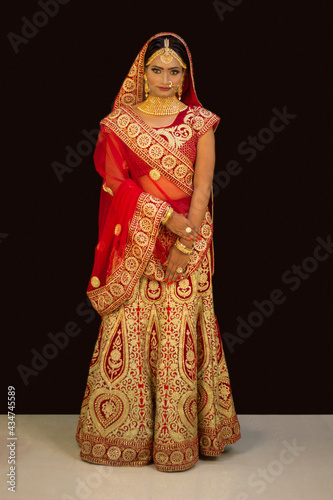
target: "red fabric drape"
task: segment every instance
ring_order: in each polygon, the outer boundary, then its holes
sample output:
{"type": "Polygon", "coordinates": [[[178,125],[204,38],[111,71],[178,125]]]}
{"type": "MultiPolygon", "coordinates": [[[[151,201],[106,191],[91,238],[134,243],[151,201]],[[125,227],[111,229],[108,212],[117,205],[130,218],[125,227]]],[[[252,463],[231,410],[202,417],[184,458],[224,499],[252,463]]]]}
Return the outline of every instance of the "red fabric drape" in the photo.
{"type": "MultiPolygon", "coordinates": [[[[100,314],[111,312],[122,300],[126,300],[145,267],[153,255],[162,263],[165,259],[176,237],[164,228],[160,228],[160,221],[168,205],[172,206],[176,212],[186,216],[189,210],[192,189],[182,185],[174,179],[164,175],[156,183],[149,174],[152,166],[148,164],[142,153],[130,147],[124,141],[121,134],[123,123],[113,129],[105,125],[105,118],[101,123],[101,128],[94,156],[96,169],[103,179],[100,201],[99,230],[99,239],[96,249],[92,275],[88,287],[88,296],[100,314]],[[148,235],[148,241],[145,236],[140,244],[142,259],[130,253],[136,244],[134,235],[130,229],[140,231],[140,227],[136,225],[136,218],[141,217],[147,218],[150,203],[154,205],[153,213],[148,216],[152,228],[148,235]],[[140,264],[136,269],[133,261],[127,259],[140,259],[140,264]]],[[[143,88],[144,58],[150,40],[159,36],[173,35],[182,41],[187,51],[190,63],[184,82],[182,101],[190,106],[201,106],[195,92],[191,55],[184,41],[180,37],[169,32],[162,32],[149,39],[136,58],[116,98],[111,115],[118,117],[123,112],[125,128],[128,116],[124,116],[124,105],[130,111],[132,105],[142,101],[143,88]]],[[[184,159],[187,164],[187,168],[192,169],[191,161],[184,159]]],[[[147,134],[153,133],[152,129],[147,130],[147,134]]],[[[180,155],[175,150],[174,155],[180,155]]]]}

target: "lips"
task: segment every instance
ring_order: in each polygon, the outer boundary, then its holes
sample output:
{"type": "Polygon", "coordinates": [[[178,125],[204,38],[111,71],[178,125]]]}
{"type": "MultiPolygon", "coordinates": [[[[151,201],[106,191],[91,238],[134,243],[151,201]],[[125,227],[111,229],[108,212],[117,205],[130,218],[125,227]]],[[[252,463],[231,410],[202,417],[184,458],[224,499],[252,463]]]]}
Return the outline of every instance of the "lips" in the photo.
{"type": "Polygon", "coordinates": [[[164,91],[170,90],[170,87],[157,87],[161,90],[165,90],[164,91]]]}

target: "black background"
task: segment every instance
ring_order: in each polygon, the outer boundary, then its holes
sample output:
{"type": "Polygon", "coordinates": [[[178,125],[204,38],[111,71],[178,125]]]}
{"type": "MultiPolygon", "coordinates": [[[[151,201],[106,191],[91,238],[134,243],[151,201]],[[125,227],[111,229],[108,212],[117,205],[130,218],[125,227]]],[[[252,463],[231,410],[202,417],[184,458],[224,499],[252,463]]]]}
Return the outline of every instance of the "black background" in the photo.
{"type": "MultiPolygon", "coordinates": [[[[324,1],[319,5],[309,1],[244,1],[225,13],[222,21],[212,2],[175,2],[129,1],[116,3],[104,0],[89,2],[71,0],[25,44],[19,44],[17,55],[6,35],[10,32],[21,35],[24,15],[29,21],[41,8],[36,1],[16,1],[4,17],[4,40],[7,87],[2,95],[6,112],[3,137],[7,154],[1,169],[1,208],[0,243],[2,292],[3,386],[16,386],[18,413],[79,413],[90,362],[99,327],[99,319],[86,302],[85,292],[92,268],[97,229],[100,178],[94,169],[92,153],[83,157],[81,163],[59,181],[51,165],[55,161],[65,164],[66,146],[74,148],[85,138],[82,132],[98,128],[100,120],[110,112],[111,104],[135,57],[148,38],[159,31],[173,31],[184,38],[192,52],[197,93],[203,105],[222,117],[216,133],[217,155],[216,174],[225,169],[230,160],[237,160],[242,170],[224,188],[215,183],[215,255],[214,300],[224,342],[237,413],[257,414],[332,413],[333,405],[329,388],[332,375],[330,342],[332,335],[332,255],[305,279],[300,279],[297,291],[282,281],[282,274],[312,256],[319,236],[325,240],[332,231],[332,163],[329,157],[330,148],[328,93],[325,89],[331,63],[326,50],[329,37],[325,25],[329,17],[324,1]],[[245,319],[255,308],[252,301],[268,299],[275,288],[281,289],[287,299],[242,342],[230,347],[225,332],[235,335],[238,315],[245,319]],[[76,322],[80,331],[46,366],[28,377],[25,386],[17,368],[20,364],[31,369],[32,349],[41,352],[50,341],[48,334],[62,332],[68,322],[76,322]],[[289,114],[297,115],[249,162],[238,150],[239,144],[269,125],[275,108],[282,112],[285,105],[289,114]]],[[[1,410],[6,412],[6,400],[4,395],[1,410]]]]}

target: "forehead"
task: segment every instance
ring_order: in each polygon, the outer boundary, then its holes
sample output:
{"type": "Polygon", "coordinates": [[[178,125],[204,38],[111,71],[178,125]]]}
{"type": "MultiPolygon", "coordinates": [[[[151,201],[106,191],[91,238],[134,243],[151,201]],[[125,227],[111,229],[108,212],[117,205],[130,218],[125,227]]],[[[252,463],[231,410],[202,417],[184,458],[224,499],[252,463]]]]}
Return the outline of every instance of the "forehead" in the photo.
{"type": "Polygon", "coordinates": [[[162,62],[160,56],[156,56],[151,62],[149,66],[149,67],[153,66],[157,66],[164,69],[177,68],[181,69],[181,66],[177,59],[174,56],[172,59],[168,64],[162,62]]]}

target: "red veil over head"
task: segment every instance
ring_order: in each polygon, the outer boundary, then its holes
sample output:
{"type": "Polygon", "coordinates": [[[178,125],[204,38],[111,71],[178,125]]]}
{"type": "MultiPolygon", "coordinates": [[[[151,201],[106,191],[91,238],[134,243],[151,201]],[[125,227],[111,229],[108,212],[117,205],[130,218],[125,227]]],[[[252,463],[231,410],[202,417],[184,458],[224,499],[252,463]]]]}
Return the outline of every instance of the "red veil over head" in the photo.
{"type": "Polygon", "coordinates": [[[192,57],[188,47],[183,39],[179,36],[171,32],[161,32],[150,38],[143,47],[137,56],[115,100],[115,101],[113,110],[121,105],[133,105],[142,102],[143,98],[143,88],[144,62],[146,51],[150,42],[158,37],[169,36],[173,36],[182,42],[186,50],[189,59],[190,67],[187,69],[183,85],[182,101],[186,104],[192,106],[201,106],[196,93],[194,82],[192,57]]]}
{"type": "MultiPolygon", "coordinates": [[[[170,205],[180,214],[187,215],[193,190],[192,183],[194,158],[190,158],[168,144],[134,112],[132,106],[142,101],[143,93],[144,57],[150,41],[158,37],[172,35],[184,44],[190,64],[186,70],[183,88],[182,101],[189,106],[202,110],[202,116],[197,118],[203,122],[207,118],[207,130],[210,125],[216,128],[219,118],[203,109],[197,97],[194,84],[192,57],[186,44],[179,36],[169,32],[161,32],[149,39],[139,53],[131,67],[116,97],[112,111],[101,123],[101,128],[94,156],[95,165],[97,170],[103,178],[103,186],[101,191],[99,225],[99,241],[96,248],[93,272],[88,288],[88,295],[93,305],[101,315],[111,312],[130,297],[136,283],[143,274],[158,281],[164,281],[164,270],[162,265],[176,236],[159,225],[166,209],[170,205]],[[184,174],[183,179],[176,178],[172,173],[177,169],[183,169],[184,174]]],[[[193,271],[195,265],[199,264],[200,255],[195,254],[198,260],[188,267],[188,272],[193,271]]],[[[211,239],[211,230],[204,248],[201,253],[208,249],[211,239]]]]}

